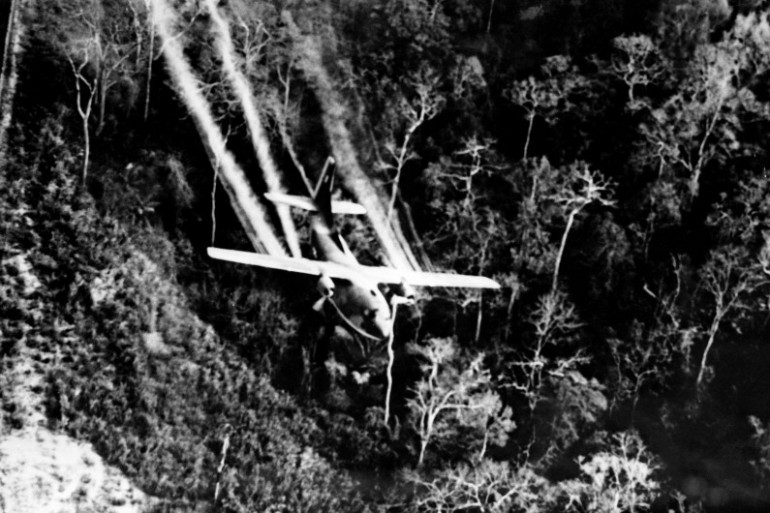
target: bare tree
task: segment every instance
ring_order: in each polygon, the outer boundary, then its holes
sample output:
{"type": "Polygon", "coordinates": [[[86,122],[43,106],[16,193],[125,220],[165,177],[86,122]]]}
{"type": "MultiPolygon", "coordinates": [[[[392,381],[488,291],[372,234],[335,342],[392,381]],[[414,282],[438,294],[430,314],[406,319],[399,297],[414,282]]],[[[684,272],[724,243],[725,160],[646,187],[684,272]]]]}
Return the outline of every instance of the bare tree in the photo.
{"type": "Polygon", "coordinates": [[[122,34],[126,31],[119,20],[101,20],[97,18],[91,19],[84,16],[85,22],[89,24],[95,42],[94,47],[96,51],[95,62],[97,72],[98,98],[98,120],[95,131],[97,135],[104,130],[107,108],[108,94],[111,89],[130,76],[130,63],[129,58],[135,55],[138,41],[122,42],[122,34]]]}
{"type": "Polygon", "coordinates": [[[528,124],[522,159],[527,159],[535,119],[539,116],[547,122],[553,122],[555,117],[564,109],[571,91],[583,85],[583,81],[576,75],[570,72],[572,68],[570,60],[562,56],[556,56],[548,59],[546,63],[542,68],[544,79],[540,80],[530,76],[524,80],[518,81],[504,93],[509,100],[525,110],[528,124]]]}
{"type": "Polygon", "coordinates": [[[104,129],[108,92],[128,75],[129,58],[141,44],[142,38],[137,28],[136,40],[127,42],[122,40],[124,31],[120,20],[112,20],[110,28],[105,25],[105,15],[98,3],[87,2],[75,17],[79,25],[78,29],[79,37],[70,38],[65,45],[64,52],[70,64],[75,81],[77,110],[82,122],[84,141],[84,159],[82,175],[84,183],[87,177],[90,160],[91,142],[91,124],[96,106],[97,110],[95,134],[99,134],[104,129]]]}
{"type": "Polygon", "coordinates": [[[82,127],[84,139],[84,154],[82,172],[82,179],[84,184],[86,182],[90,157],[90,120],[97,92],[97,76],[90,77],[86,71],[89,63],[89,55],[92,42],[90,41],[84,45],[82,58],[80,63],[76,64],[72,56],[68,53],[67,57],[71,67],[75,81],[76,93],[76,106],[82,122],[82,127]]]}
{"type": "MultiPolygon", "coordinates": [[[[145,87],[143,114],[143,120],[146,122],[148,118],[151,95],[152,69],[153,63],[155,59],[155,26],[150,18],[150,0],[144,0],[146,15],[146,22],[149,27],[145,87]]],[[[133,17],[132,19],[136,41],[135,64],[136,69],[140,69],[142,65],[142,54],[144,38],[145,36],[140,13],[131,1],[127,3],[132,12],[133,17]]]]}
{"type": "Polygon", "coordinates": [[[408,124],[401,143],[398,148],[393,140],[388,141],[385,146],[386,151],[390,157],[390,162],[383,164],[383,168],[396,171],[392,182],[390,199],[387,214],[387,220],[392,219],[398,192],[399,184],[404,167],[407,162],[417,157],[411,148],[412,137],[418,128],[437,115],[443,105],[444,99],[437,91],[438,81],[437,77],[428,72],[422,72],[415,82],[416,98],[411,102],[404,102],[404,108],[408,124]]]}
{"type": "MultiPolygon", "coordinates": [[[[735,138],[735,126],[737,122],[737,114],[749,104],[751,96],[742,82],[742,75],[750,75],[740,68],[745,61],[751,60],[742,55],[743,43],[728,45],[706,45],[698,49],[690,63],[691,71],[677,88],[675,93],[660,105],[648,105],[652,110],[651,122],[643,127],[643,131],[661,161],[661,167],[681,176],[688,189],[690,201],[698,197],[700,187],[700,179],[705,169],[710,163],[722,160],[740,148],[735,138]]],[[[631,70],[627,63],[622,77],[630,85],[643,83],[652,77],[649,71],[631,70]]],[[[641,105],[641,99],[633,97],[635,103],[641,105]]],[[[637,47],[635,52],[643,52],[637,47]]]]}
{"type": "Polygon", "coordinates": [[[424,377],[414,388],[415,395],[408,403],[416,430],[420,439],[420,450],[417,467],[423,466],[427,447],[430,442],[439,436],[447,436],[461,426],[473,426],[484,431],[479,449],[479,460],[484,458],[490,436],[502,441],[513,427],[513,423],[510,419],[511,413],[510,408],[503,408],[499,396],[492,390],[490,373],[482,367],[482,354],[465,364],[462,369],[457,368],[455,345],[451,339],[432,339],[427,347],[417,346],[413,348],[427,360],[422,366],[424,377]],[[448,417],[448,412],[454,412],[454,416],[448,417]]]}
{"type": "Polygon", "coordinates": [[[765,274],[759,261],[753,263],[748,257],[745,248],[736,246],[728,246],[715,252],[702,270],[703,281],[705,289],[710,293],[714,301],[710,324],[708,329],[706,345],[701,360],[696,385],[701,386],[707,367],[708,357],[721,326],[727,315],[734,311],[749,308],[749,296],[760,287],[770,284],[770,278],[765,274]]]}
{"type": "Polygon", "coordinates": [[[649,85],[655,77],[661,73],[661,67],[659,62],[658,49],[649,37],[641,35],[639,36],[619,37],[614,40],[614,46],[619,51],[619,55],[614,56],[611,62],[612,72],[627,85],[629,106],[633,110],[641,108],[643,103],[636,99],[636,87],[649,85]]]}
{"type": "Polygon", "coordinates": [[[534,410],[543,399],[542,388],[544,377],[549,374],[560,375],[586,361],[579,353],[570,357],[550,360],[544,355],[546,348],[557,344],[566,337],[572,336],[577,329],[581,327],[574,305],[569,302],[565,293],[560,291],[556,291],[547,294],[539,299],[537,306],[528,319],[528,323],[534,328],[534,341],[530,344],[521,360],[513,362],[511,366],[519,369],[522,379],[513,380],[508,386],[522,393],[527,400],[530,411],[534,410]]]}
{"type": "Polygon", "coordinates": [[[611,206],[615,204],[609,197],[610,193],[608,184],[598,173],[590,171],[587,165],[579,164],[571,167],[572,180],[579,186],[576,191],[570,185],[559,192],[553,199],[565,207],[567,214],[567,222],[562,237],[554,268],[552,284],[552,294],[557,290],[559,271],[568,236],[578,214],[589,204],[596,203],[606,206],[611,206]]]}

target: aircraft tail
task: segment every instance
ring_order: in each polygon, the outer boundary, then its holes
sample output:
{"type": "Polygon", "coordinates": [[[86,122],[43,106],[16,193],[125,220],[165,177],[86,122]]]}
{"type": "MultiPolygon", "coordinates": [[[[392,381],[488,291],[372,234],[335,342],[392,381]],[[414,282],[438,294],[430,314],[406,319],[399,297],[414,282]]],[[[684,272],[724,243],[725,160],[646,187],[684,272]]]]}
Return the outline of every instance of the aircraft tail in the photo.
{"type": "Polygon", "coordinates": [[[315,188],[305,181],[308,187],[309,196],[303,196],[287,194],[280,192],[269,192],[264,194],[265,198],[275,204],[285,205],[307,211],[320,213],[328,225],[332,222],[330,214],[359,215],[364,215],[368,212],[363,206],[355,202],[332,200],[331,197],[335,173],[335,163],[333,157],[328,157],[315,188]]]}
{"type": "Polygon", "coordinates": [[[335,174],[335,160],[329,156],[314,189],[305,178],[310,196],[299,196],[276,192],[265,193],[264,197],[275,204],[286,205],[315,213],[315,219],[323,223],[322,232],[328,235],[341,250],[346,254],[352,255],[346,243],[335,230],[333,214],[347,214],[360,215],[367,214],[367,210],[362,206],[356,203],[347,201],[333,201],[331,197],[333,189],[335,174]]]}
{"type": "Polygon", "coordinates": [[[333,227],[334,225],[332,214],[332,202],[331,197],[333,189],[335,174],[336,163],[333,157],[329,156],[326,161],[320,177],[313,192],[313,200],[318,210],[320,215],[323,219],[328,227],[333,227]]]}

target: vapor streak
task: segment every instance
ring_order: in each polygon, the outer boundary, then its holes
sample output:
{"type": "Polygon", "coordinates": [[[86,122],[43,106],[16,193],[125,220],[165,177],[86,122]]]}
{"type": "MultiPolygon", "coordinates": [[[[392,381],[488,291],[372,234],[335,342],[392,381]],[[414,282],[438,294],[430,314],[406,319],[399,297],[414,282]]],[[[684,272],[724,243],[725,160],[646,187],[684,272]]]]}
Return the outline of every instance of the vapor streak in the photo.
{"type": "Polygon", "coordinates": [[[288,11],[283,11],[283,19],[289,29],[299,59],[299,63],[313,87],[317,98],[321,106],[324,127],[328,135],[341,177],[345,186],[366,209],[380,243],[391,265],[399,269],[421,270],[409,245],[400,231],[395,220],[390,223],[376,189],[369,178],[361,168],[347,128],[345,124],[345,109],[332,81],[323,64],[318,42],[301,34],[288,11]]]}
{"type": "Polygon", "coordinates": [[[182,99],[186,104],[203,139],[212,160],[212,165],[219,165],[221,182],[228,194],[234,209],[256,251],[267,251],[270,255],[287,256],[281,243],[274,233],[259,199],[253,192],[244,172],[237,164],[232,155],[226,148],[226,143],[198,86],[198,82],[189,64],[184,57],[183,49],[174,30],[177,23],[174,12],[164,0],[150,0],[152,19],[162,43],[167,66],[182,99]]]}
{"type": "MultiPolygon", "coordinates": [[[[280,176],[270,151],[269,141],[259,116],[254,100],[254,94],[246,78],[240,70],[236,58],[236,54],[228,23],[220,14],[217,8],[217,0],[205,0],[205,5],[209,12],[214,28],[217,49],[222,60],[222,66],[242,107],[251,137],[251,141],[259,161],[268,190],[272,193],[285,193],[280,176]]],[[[276,205],[277,213],[292,256],[300,257],[301,253],[298,235],[287,205],[276,205]]]]}

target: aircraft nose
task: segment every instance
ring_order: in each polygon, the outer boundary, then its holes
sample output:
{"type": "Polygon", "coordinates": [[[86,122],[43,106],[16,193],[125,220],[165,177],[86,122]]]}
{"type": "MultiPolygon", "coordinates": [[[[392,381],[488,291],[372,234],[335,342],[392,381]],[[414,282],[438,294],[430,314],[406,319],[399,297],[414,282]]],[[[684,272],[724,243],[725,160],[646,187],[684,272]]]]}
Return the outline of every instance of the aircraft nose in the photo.
{"type": "Polygon", "coordinates": [[[388,320],[380,326],[378,326],[381,336],[382,339],[386,339],[390,338],[392,331],[392,323],[388,320]]]}
{"type": "Polygon", "coordinates": [[[383,340],[389,338],[391,335],[393,323],[391,318],[383,315],[376,318],[372,324],[377,336],[383,340]]]}
{"type": "Polygon", "coordinates": [[[392,334],[393,330],[393,319],[388,316],[383,316],[376,325],[382,335],[383,339],[389,338],[392,334]]]}

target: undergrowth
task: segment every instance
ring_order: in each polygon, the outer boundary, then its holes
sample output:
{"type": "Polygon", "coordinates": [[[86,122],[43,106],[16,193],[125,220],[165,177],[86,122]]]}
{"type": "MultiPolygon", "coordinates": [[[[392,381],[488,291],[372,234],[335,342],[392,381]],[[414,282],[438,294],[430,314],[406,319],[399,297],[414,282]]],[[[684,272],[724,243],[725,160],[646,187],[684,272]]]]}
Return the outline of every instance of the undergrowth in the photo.
{"type": "MultiPolygon", "coordinates": [[[[60,138],[48,134],[38,149],[34,167],[25,169],[22,156],[5,172],[0,200],[4,238],[3,259],[21,254],[30,265],[27,271],[42,285],[26,293],[19,278],[5,274],[0,284],[2,315],[2,366],[10,369],[22,347],[33,346],[35,359],[45,375],[43,403],[50,426],[92,443],[106,461],[124,470],[143,490],[160,498],[164,508],[179,510],[204,510],[216,504],[221,511],[363,511],[350,479],[331,467],[313,448],[322,435],[289,396],[274,389],[267,378],[256,374],[233,349],[221,341],[212,329],[197,318],[175,279],[174,247],[157,227],[122,224],[108,215],[101,215],[70,169],[75,160],[60,138]],[[143,248],[154,248],[154,261],[143,248]]],[[[4,424],[17,428],[11,398],[3,394],[4,424]]]]}

